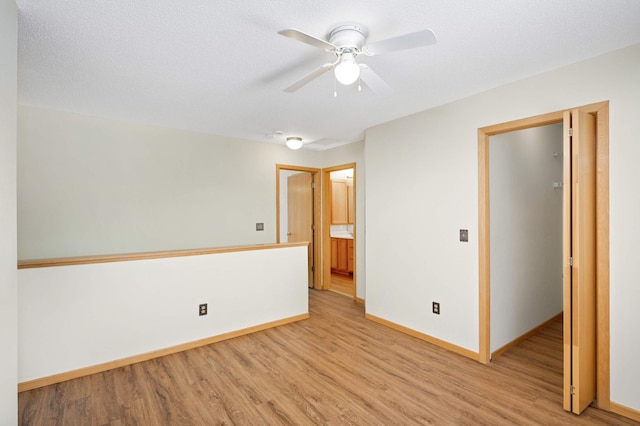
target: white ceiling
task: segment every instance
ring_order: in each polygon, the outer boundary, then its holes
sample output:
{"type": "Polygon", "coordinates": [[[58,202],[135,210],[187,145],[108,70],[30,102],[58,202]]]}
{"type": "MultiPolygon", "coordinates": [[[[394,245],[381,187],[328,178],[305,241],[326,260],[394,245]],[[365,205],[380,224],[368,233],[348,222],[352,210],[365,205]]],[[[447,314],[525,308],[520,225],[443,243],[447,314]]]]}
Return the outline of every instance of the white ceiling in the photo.
{"type": "Polygon", "coordinates": [[[285,136],[301,136],[309,148],[322,149],[363,139],[366,128],[442,104],[510,82],[640,42],[640,1],[636,0],[214,0],[126,0],[97,1],[75,0],[17,0],[19,11],[19,103],[258,141],[283,143],[264,134],[282,129],[285,136]],[[282,90],[321,64],[332,60],[332,55],[276,33],[291,26],[323,39],[335,24],[347,21],[359,22],[368,28],[371,42],[431,27],[439,39],[436,45],[371,57],[358,57],[359,62],[367,63],[395,90],[391,96],[379,97],[364,88],[338,86],[338,98],[334,98],[334,75],[329,72],[291,95],[282,90]]]}

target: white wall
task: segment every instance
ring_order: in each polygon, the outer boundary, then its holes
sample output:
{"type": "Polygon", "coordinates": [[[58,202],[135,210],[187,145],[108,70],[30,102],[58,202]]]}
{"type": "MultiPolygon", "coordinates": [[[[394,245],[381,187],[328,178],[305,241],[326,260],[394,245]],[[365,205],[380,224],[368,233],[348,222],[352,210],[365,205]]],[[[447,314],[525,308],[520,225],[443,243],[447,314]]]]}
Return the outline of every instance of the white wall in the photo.
{"type": "Polygon", "coordinates": [[[304,245],[217,254],[96,264],[27,269],[19,269],[19,378],[21,382],[99,364],[308,313],[307,249],[304,245]],[[198,316],[198,306],[202,303],[208,303],[208,316],[198,316]]]}
{"type": "Polygon", "coordinates": [[[309,150],[292,151],[283,146],[245,141],[172,129],[141,125],[28,106],[19,106],[18,120],[18,259],[28,259],[85,255],[271,243],[276,242],[275,163],[318,166],[322,154],[309,150]],[[254,230],[257,222],[265,223],[265,231],[254,230]]]}
{"type": "Polygon", "coordinates": [[[366,239],[365,222],[366,218],[365,211],[365,180],[364,141],[345,145],[329,150],[323,152],[322,166],[326,168],[351,163],[356,163],[356,213],[355,236],[355,245],[356,267],[355,275],[356,285],[356,295],[358,298],[365,299],[366,293],[366,239]]]}
{"type": "Polygon", "coordinates": [[[367,312],[474,351],[478,351],[478,183],[477,128],[610,99],[610,223],[611,271],[610,280],[611,302],[611,400],[637,410],[640,409],[637,386],[640,381],[640,340],[637,335],[640,319],[637,303],[640,298],[637,269],[637,242],[640,238],[640,190],[640,168],[636,165],[640,154],[636,125],[640,112],[640,44],[625,49],[507,85],[436,108],[390,122],[368,130],[365,145],[366,176],[367,284],[367,312]],[[459,228],[470,229],[470,243],[458,242],[459,228]],[[431,314],[431,304],[433,300],[441,302],[441,316],[431,314]],[[396,222],[392,230],[387,225],[396,222]]]}
{"type": "Polygon", "coordinates": [[[553,188],[553,182],[563,182],[563,150],[562,123],[533,128],[490,136],[490,224],[491,346],[492,352],[509,343],[562,311],[563,307],[562,252],[562,211],[563,193],[562,188],[553,188]]]}
{"type": "Polygon", "coordinates": [[[17,10],[14,0],[0,0],[0,7],[0,216],[0,393],[0,424],[5,425],[17,424],[17,287],[16,264],[17,260],[16,239],[16,158],[17,52],[17,10]]]}

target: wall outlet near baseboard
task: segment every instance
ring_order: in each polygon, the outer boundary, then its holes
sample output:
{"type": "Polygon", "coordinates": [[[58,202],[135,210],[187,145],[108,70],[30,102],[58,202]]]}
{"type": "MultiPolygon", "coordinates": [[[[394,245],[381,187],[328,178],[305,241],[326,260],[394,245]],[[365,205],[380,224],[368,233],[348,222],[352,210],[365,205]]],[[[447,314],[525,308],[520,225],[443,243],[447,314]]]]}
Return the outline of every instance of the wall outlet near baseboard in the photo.
{"type": "Polygon", "coordinates": [[[438,302],[432,302],[432,312],[435,314],[439,315],[440,313],[440,303],[438,302]]]}
{"type": "Polygon", "coordinates": [[[206,303],[199,305],[199,316],[207,315],[208,311],[208,307],[206,303]]]}

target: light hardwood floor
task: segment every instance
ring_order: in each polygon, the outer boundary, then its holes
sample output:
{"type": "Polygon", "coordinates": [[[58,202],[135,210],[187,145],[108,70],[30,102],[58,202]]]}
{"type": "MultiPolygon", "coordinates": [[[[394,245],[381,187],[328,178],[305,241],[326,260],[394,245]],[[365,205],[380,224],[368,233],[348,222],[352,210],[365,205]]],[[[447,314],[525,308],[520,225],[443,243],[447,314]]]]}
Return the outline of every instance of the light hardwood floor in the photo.
{"type": "Polygon", "coordinates": [[[332,273],[331,276],[331,291],[333,291],[345,295],[353,297],[355,293],[355,288],[352,275],[347,275],[332,273]]]}
{"type": "Polygon", "coordinates": [[[620,416],[589,407],[580,417],[562,411],[562,382],[561,323],[556,323],[501,356],[489,367],[365,319],[362,305],[338,293],[310,290],[310,319],[157,359],[19,394],[19,417],[21,425],[207,425],[220,424],[277,425],[281,424],[382,425],[438,424],[493,425],[510,424],[525,425],[586,424],[590,425],[637,424],[620,416]]]}

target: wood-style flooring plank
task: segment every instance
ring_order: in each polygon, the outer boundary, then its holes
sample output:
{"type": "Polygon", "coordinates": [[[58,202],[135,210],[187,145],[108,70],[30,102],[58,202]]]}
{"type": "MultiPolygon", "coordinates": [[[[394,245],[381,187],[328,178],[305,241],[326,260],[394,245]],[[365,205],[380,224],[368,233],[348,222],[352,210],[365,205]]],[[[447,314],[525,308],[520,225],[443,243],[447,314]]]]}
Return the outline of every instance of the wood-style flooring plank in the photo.
{"type": "Polygon", "coordinates": [[[412,424],[467,425],[556,425],[573,424],[596,425],[629,425],[638,424],[626,418],[590,407],[579,417],[562,410],[562,324],[559,320],[498,357],[488,366],[365,319],[363,306],[338,293],[310,290],[310,315],[309,319],[183,352],[29,391],[19,394],[19,420],[21,425],[250,425],[408,425],[412,424]]]}
{"type": "Polygon", "coordinates": [[[353,275],[345,275],[336,273],[332,273],[331,275],[330,290],[348,296],[353,297],[355,293],[355,286],[354,284],[353,275]]]}

